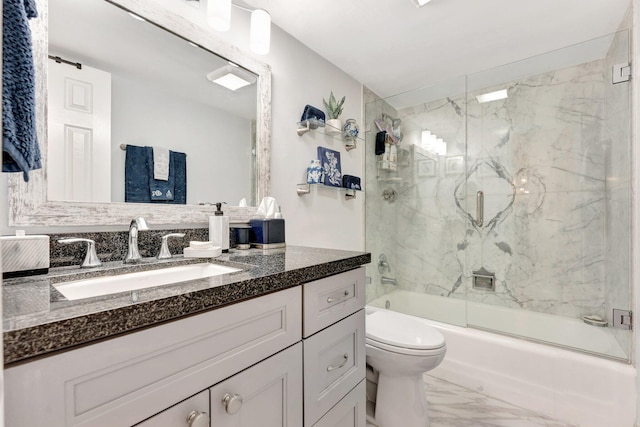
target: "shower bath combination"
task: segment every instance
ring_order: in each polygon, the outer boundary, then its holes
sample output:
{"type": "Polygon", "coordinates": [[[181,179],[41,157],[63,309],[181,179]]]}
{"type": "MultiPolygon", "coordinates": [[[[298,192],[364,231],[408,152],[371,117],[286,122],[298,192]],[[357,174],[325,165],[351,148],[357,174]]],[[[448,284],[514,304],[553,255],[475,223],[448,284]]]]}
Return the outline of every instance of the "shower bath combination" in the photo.
{"type": "Polygon", "coordinates": [[[372,285],[371,299],[401,290],[434,297],[484,305],[488,310],[458,310],[432,319],[512,335],[509,320],[493,321],[484,314],[523,311],[551,319],[576,321],[595,334],[607,333],[612,347],[595,351],[564,342],[566,337],[546,336],[524,329],[516,333],[527,339],[582,351],[615,360],[629,361],[632,333],[612,327],[614,308],[625,313],[630,309],[630,276],[631,172],[631,119],[629,82],[612,83],[611,74],[626,74],[629,48],[629,31],[621,32],[483,72],[455,78],[434,86],[367,103],[365,121],[385,130],[394,128],[394,118],[401,120],[402,139],[398,148],[409,154],[396,173],[381,171],[373,149],[366,152],[366,249],[375,254],[384,252],[394,260],[394,274],[379,273],[380,280],[372,285]],[[437,154],[422,144],[422,133],[427,129],[447,142],[444,151],[437,154]],[[504,89],[508,98],[479,103],[478,96],[504,89]],[[589,52],[588,59],[567,62],[581,52],[589,52]],[[583,102],[587,92],[593,102],[583,102]]]}

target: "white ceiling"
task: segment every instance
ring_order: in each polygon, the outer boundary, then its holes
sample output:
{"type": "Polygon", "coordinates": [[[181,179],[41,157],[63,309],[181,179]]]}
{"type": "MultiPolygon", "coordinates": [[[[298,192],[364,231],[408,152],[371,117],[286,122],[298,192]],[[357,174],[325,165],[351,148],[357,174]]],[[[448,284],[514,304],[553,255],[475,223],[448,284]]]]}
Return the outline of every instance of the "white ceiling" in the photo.
{"type": "Polygon", "coordinates": [[[284,30],[383,97],[422,87],[460,75],[474,73],[612,33],[618,30],[630,4],[628,0],[434,0],[418,10],[410,0],[245,0],[252,6],[266,9],[271,13],[273,23],[284,30]]]}

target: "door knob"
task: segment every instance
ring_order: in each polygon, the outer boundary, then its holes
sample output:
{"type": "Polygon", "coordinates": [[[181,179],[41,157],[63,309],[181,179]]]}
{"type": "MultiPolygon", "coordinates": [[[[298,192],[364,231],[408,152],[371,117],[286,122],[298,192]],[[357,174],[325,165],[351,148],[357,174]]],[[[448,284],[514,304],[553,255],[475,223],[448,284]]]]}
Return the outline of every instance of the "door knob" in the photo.
{"type": "Polygon", "coordinates": [[[243,400],[241,396],[237,394],[226,393],[222,400],[222,403],[225,409],[228,414],[232,415],[238,412],[242,406],[243,400]]]}
{"type": "Polygon", "coordinates": [[[193,410],[187,418],[187,422],[189,427],[209,427],[209,417],[207,413],[193,410]]]}

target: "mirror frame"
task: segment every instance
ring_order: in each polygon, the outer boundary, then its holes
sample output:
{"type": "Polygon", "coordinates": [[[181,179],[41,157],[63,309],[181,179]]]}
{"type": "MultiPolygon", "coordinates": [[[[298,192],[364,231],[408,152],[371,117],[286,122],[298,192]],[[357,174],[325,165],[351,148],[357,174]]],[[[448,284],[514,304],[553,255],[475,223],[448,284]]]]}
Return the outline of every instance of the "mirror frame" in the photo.
{"type": "MultiPolygon", "coordinates": [[[[37,0],[39,17],[31,22],[34,62],[36,73],[36,102],[37,132],[44,168],[30,172],[28,182],[23,182],[22,173],[8,174],[8,226],[97,226],[128,225],[132,218],[142,216],[152,225],[207,224],[208,218],[216,209],[212,206],[152,204],[115,202],[105,203],[54,201],[47,201],[47,65],[48,43],[48,0],[37,0]]],[[[257,74],[256,167],[256,199],[257,203],[270,193],[271,91],[271,67],[242,52],[236,47],[219,38],[214,31],[205,27],[204,11],[200,10],[200,2],[194,1],[194,14],[202,14],[202,21],[194,22],[171,10],[166,3],[156,0],[103,0],[133,12],[159,26],[257,74]]],[[[234,221],[246,221],[256,212],[256,207],[226,206],[224,211],[234,221]]],[[[176,2],[176,7],[185,7],[186,1],[176,2]]]]}

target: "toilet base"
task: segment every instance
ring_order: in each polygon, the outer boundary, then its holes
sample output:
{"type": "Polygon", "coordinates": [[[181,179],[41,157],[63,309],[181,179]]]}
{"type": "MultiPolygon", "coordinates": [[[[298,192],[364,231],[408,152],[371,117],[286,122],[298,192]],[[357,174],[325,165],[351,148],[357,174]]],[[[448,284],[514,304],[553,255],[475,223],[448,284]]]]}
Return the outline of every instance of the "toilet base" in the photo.
{"type": "Polygon", "coordinates": [[[424,383],[421,375],[410,376],[389,376],[379,373],[378,382],[375,411],[375,424],[381,427],[425,427],[429,426],[428,410],[424,383]]]}

